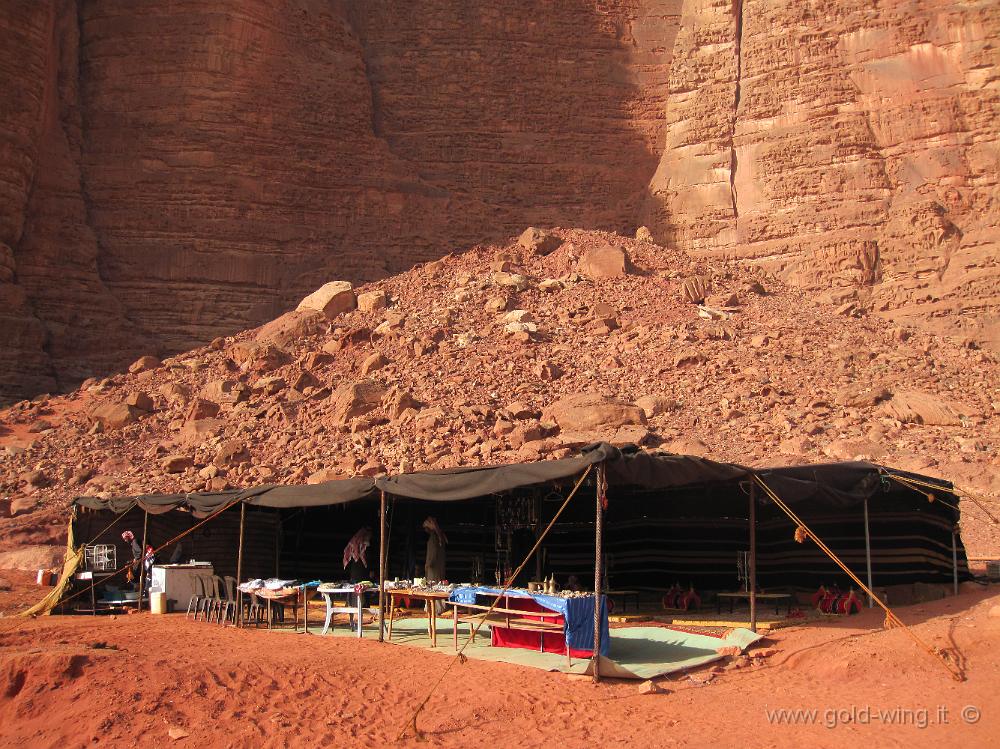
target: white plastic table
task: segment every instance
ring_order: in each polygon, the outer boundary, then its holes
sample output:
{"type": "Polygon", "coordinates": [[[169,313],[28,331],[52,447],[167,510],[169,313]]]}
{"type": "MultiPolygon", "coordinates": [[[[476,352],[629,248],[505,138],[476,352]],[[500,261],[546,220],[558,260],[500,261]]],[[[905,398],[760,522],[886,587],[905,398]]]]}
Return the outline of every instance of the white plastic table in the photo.
{"type": "Polygon", "coordinates": [[[354,586],[339,586],[321,585],[316,589],[323,597],[327,608],[325,621],[322,634],[327,634],[331,626],[332,618],[335,613],[346,613],[351,617],[356,617],[356,631],[359,638],[363,637],[362,618],[365,609],[363,603],[365,592],[372,590],[377,590],[377,588],[366,588],[356,593],[354,586]],[[347,596],[349,602],[354,596],[354,605],[338,606],[334,604],[334,597],[347,596]]]}

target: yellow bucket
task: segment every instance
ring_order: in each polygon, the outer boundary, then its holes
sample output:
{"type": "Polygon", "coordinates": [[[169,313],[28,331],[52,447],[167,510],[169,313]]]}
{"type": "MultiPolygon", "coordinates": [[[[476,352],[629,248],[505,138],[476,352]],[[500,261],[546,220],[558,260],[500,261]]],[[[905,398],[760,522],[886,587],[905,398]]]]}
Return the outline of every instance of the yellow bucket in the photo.
{"type": "Polygon", "coordinates": [[[150,609],[152,614],[165,614],[167,611],[167,601],[165,591],[150,592],[150,609]]]}

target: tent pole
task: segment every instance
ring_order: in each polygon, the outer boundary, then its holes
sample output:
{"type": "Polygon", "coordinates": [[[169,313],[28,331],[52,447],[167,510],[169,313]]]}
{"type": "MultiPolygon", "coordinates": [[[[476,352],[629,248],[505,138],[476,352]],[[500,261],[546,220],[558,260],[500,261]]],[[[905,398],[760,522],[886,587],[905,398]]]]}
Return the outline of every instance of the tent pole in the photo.
{"type": "Polygon", "coordinates": [[[958,570],[957,551],[957,531],[953,526],[952,535],[952,551],[953,573],[953,592],[956,597],[959,592],[958,570]]]}
{"type": "MultiPolygon", "coordinates": [[[[868,503],[867,497],[863,502],[865,534],[866,563],[867,569],[867,585],[870,591],[873,589],[872,565],[868,503]]],[[[869,592],[868,597],[868,607],[872,608],[874,604],[872,596],[869,592]]]]}
{"type": "Polygon", "coordinates": [[[148,516],[148,511],[144,510],[143,541],[142,542],[140,560],[140,573],[138,591],[137,610],[141,612],[142,608],[142,600],[145,584],[145,578],[146,562],[145,558],[147,542],[148,516]]]}
{"type": "Polygon", "coordinates": [[[242,573],[243,553],[245,529],[245,503],[241,502],[238,551],[237,560],[236,578],[237,586],[236,594],[237,600],[237,611],[234,617],[237,623],[237,627],[243,627],[243,595],[238,586],[242,583],[242,573]]]}
{"type": "Polygon", "coordinates": [[[386,495],[383,489],[380,495],[380,537],[379,560],[379,590],[378,594],[379,606],[379,641],[384,642],[385,602],[385,586],[387,573],[386,568],[386,552],[387,548],[386,529],[386,495]]]}
{"type": "Polygon", "coordinates": [[[757,585],[756,566],[757,559],[756,538],[756,485],[751,482],[749,502],[749,568],[748,572],[749,582],[749,598],[750,628],[752,632],[757,633],[757,610],[756,589],[757,585]]]}
{"type": "Polygon", "coordinates": [[[602,573],[603,550],[602,546],[603,518],[602,496],[605,479],[605,465],[602,461],[598,466],[598,470],[596,483],[595,532],[594,614],[594,638],[592,664],[594,684],[600,682],[599,668],[600,664],[601,634],[601,599],[603,586],[602,573]]]}

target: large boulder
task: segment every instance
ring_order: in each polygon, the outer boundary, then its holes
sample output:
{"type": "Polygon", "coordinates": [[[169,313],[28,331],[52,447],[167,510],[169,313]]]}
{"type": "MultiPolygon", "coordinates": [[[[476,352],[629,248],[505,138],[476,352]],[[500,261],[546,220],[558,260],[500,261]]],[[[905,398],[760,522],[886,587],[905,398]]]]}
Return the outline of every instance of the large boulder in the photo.
{"type": "Polygon", "coordinates": [[[537,255],[547,255],[560,247],[563,241],[560,237],[552,233],[533,227],[528,227],[520,236],[518,240],[518,244],[525,249],[537,255]]]}
{"type": "Polygon", "coordinates": [[[203,398],[195,397],[190,403],[186,412],[185,417],[186,421],[194,421],[212,418],[218,415],[220,408],[219,404],[203,398]]]}
{"type": "Polygon", "coordinates": [[[386,292],[379,290],[359,294],[357,298],[357,305],[359,310],[366,313],[373,313],[377,311],[386,309],[388,306],[388,300],[386,292]]]}
{"type": "Polygon", "coordinates": [[[95,407],[89,414],[91,421],[98,423],[105,429],[116,429],[135,422],[148,413],[126,403],[103,403],[95,407]]]}
{"type": "Polygon", "coordinates": [[[41,569],[54,569],[61,568],[66,550],[65,545],[34,544],[22,546],[16,549],[0,553],[0,569],[6,569],[30,571],[41,569]]]}
{"type": "Polygon", "coordinates": [[[161,360],[154,356],[147,355],[140,358],[131,364],[128,369],[129,372],[134,374],[148,371],[152,371],[162,366],[161,360]]]}
{"type": "Polygon", "coordinates": [[[379,407],[386,392],[386,388],[371,380],[364,380],[347,384],[340,387],[335,391],[332,418],[336,423],[345,424],[351,420],[365,415],[379,407]]]}
{"type": "Polygon", "coordinates": [[[246,444],[242,441],[237,439],[223,441],[214,457],[213,462],[215,466],[222,467],[241,464],[250,462],[251,456],[246,444]]]}
{"type": "Polygon", "coordinates": [[[608,244],[587,248],[580,257],[577,267],[579,272],[593,279],[616,278],[632,273],[634,269],[627,253],[623,247],[608,244]]]}
{"type": "Polygon", "coordinates": [[[598,394],[583,393],[565,397],[549,405],[543,412],[543,420],[555,422],[562,430],[575,431],[583,431],[608,428],[616,428],[628,424],[644,424],[646,420],[642,409],[634,404],[620,401],[598,394]]]}
{"type": "Polygon", "coordinates": [[[972,415],[973,409],[953,401],[921,391],[901,391],[894,394],[891,399],[883,404],[883,411],[890,417],[902,422],[909,422],[927,425],[950,426],[958,426],[962,424],[962,416],[972,415]]]}
{"type": "Polygon", "coordinates": [[[125,404],[144,412],[152,412],[154,409],[154,404],[152,399],[147,393],[139,391],[129,394],[125,400],[125,404]]]}
{"type": "Polygon", "coordinates": [[[269,342],[285,349],[296,340],[324,331],[327,324],[327,318],[322,311],[314,309],[300,309],[282,315],[260,327],[256,332],[255,339],[259,342],[269,342]]]}
{"type": "Polygon", "coordinates": [[[314,310],[322,313],[327,319],[332,319],[357,307],[357,299],[351,283],[347,281],[333,281],[325,284],[319,289],[306,297],[299,303],[297,310],[314,310]]]}

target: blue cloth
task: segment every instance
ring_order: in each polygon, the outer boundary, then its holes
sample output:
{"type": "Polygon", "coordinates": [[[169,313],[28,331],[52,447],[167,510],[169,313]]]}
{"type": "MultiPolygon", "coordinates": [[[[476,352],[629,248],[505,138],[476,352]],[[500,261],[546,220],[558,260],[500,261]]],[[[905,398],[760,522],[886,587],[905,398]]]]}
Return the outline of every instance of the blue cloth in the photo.
{"type": "MultiPolygon", "coordinates": [[[[531,599],[544,608],[561,614],[565,622],[565,635],[567,643],[571,648],[579,650],[593,650],[594,595],[568,598],[513,589],[505,591],[504,595],[515,598],[531,599]]],[[[479,586],[467,586],[454,589],[449,598],[452,602],[475,604],[477,595],[500,595],[503,588],[479,586]]],[[[601,596],[601,655],[608,656],[610,643],[606,596],[601,596]]]]}

